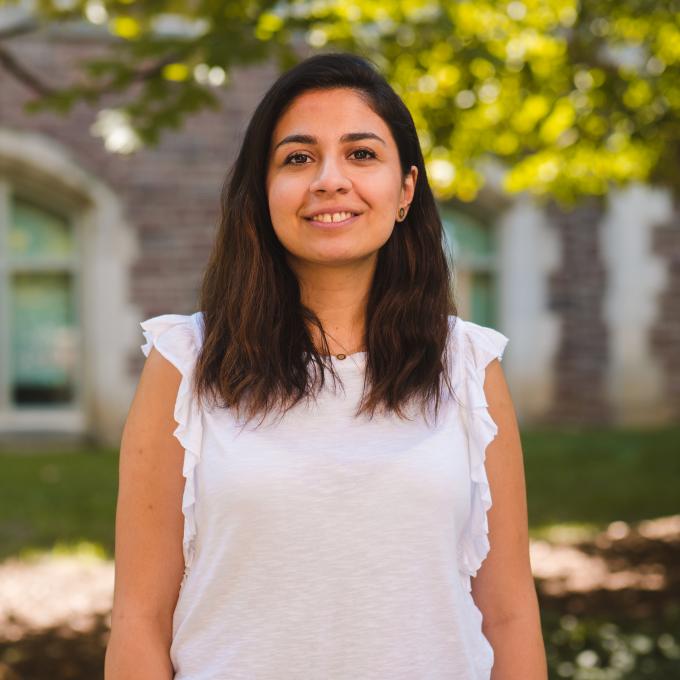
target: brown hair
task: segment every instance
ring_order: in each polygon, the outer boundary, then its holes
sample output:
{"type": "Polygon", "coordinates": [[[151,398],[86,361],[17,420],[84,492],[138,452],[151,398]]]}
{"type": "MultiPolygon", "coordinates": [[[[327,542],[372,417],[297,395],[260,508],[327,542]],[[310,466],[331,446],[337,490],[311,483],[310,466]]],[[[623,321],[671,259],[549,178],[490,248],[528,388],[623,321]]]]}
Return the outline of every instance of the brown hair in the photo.
{"type": "Polygon", "coordinates": [[[286,262],[285,250],[273,231],[264,184],[273,128],[291,102],[304,91],[345,87],[357,91],[388,126],[396,142],[404,179],[413,164],[419,168],[415,191],[406,219],[396,225],[392,234],[378,252],[376,268],[365,312],[366,350],[364,393],[356,415],[385,409],[405,418],[404,405],[413,398],[438,413],[443,380],[450,387],[446,346],[449,329],[449,315],[457,314],[451,286],[451,266],[444,246],[442,225],[427,176],[415,126],[407,107],[370,61],[346,52],[314,55],[281,75],[267,91],[250,120],[239,153],[224,182],[221,198],[221,215],[215,242],[204,276],[199,302],[204,322],[204,339],[195,370],[195,388],[199,397],[209,396],[212,404],[222,408],[234,407],[251,419],[258,413],[264,416],[276,407],[283,413],[304,398],[313,397],[324,384],[324,369],[336,378],[322,325],[316,314],[301,303],[298,280],[286,262]],[[318,327],[326,354],[320,354],[314,346],[308,323],[318,327]]]}

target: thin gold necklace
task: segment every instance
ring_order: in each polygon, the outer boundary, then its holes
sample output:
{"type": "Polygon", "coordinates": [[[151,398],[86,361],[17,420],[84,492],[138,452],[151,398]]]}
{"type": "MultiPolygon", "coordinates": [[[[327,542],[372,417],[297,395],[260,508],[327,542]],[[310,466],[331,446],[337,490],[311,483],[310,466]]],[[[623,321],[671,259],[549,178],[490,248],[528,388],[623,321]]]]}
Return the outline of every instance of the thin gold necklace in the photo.
{"type": "MultiPolygon", "coordinates": [[[[325,334],[329,336],[341,347],[345,350],[345,353],[340,353],[333,355],[340,360],[343,360],[352,354],[354,352],[349,352],[343,344],[338,341],[335,337],[326,331],[325,330],[325,334]]],[[[363,347],[363,343],[356,351],[357,352],[363,347]]]]}

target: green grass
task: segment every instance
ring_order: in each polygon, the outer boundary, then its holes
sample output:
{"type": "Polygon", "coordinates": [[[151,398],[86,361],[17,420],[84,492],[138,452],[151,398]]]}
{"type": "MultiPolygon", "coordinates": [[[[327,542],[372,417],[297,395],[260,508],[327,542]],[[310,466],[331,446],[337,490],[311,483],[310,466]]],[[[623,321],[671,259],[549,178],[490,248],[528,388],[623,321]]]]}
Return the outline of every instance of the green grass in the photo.
{"type": "MultiPolygon", "coordinates": [[[[680,474],[680,427],[650,430],[522,431],[525,460],[530,526],[533,537],[541,535],[555,525],[571,525],[598,529],[615,520],[634,521],[678,513],[677,482],[680,474]]],[[[118,450],[93,450],[50,453],[0,453],[0,559],[36,550],[67,549],[91,545],[108,557],[113,557],[114,523],[118,468],[118,450]]]]}
{"type": "Polygon", "coordinates": [[[108,558],[113,555],[115,506],[118,480],[118,451],[101,449],[92,451],[0,453],[2,472],[0,479],[0,559],[37,550],[47,550],[71,545],[76,547],[83,543],[99,545],[108,558]]]}
{"type": "Polygon", "coordinates": [[[601,528],[616,520],[631,522],[680,513],[677,489],[680,476],[680,426],[658,429],[522,432],[531,533],[535,536],[554,525],[569,524],[601,528]]]}

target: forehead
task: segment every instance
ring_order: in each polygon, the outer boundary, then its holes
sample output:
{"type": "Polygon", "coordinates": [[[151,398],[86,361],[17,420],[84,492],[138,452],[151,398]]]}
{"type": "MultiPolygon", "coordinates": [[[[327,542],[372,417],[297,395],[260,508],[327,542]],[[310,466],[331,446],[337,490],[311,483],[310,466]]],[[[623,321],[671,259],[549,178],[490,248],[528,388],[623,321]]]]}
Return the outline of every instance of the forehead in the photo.
{"type": "Polygon", "coordinates": [[[335,141],[342,133],[360,129],[374,131],[387,141],[391,137],[388,126],[380,116],[374,112],[359,93],[348,88],[336,88],[328,90],[314,90],[305,92],[294,99],[277,122],[273,134],[273,141],[275,145],[285,134],[296,133],[312,134],[322,137],[325,133],[333,135],[335,141]]]}

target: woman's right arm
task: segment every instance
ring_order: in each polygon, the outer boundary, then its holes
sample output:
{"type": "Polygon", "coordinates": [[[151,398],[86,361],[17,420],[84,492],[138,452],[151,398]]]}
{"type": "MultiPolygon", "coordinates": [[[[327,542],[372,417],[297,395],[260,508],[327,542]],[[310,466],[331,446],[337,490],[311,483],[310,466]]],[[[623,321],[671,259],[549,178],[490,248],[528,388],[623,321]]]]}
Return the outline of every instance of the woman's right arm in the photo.
{"type": "Polygon", "coordinates": [[[121,441],[115,535],[115,583],[110,635],[105,658],[105,680],[172,680],[174,672],[169,654],[172,632],[172,619],[184,570],[182,546],[184,521],[181,505],[185,479],[182,474],[184,450],[172,433],[178,426],[173,416],[176,397],[181,379],[179,371],[154,348],[147,358],[126,421],[121,441]]]}

